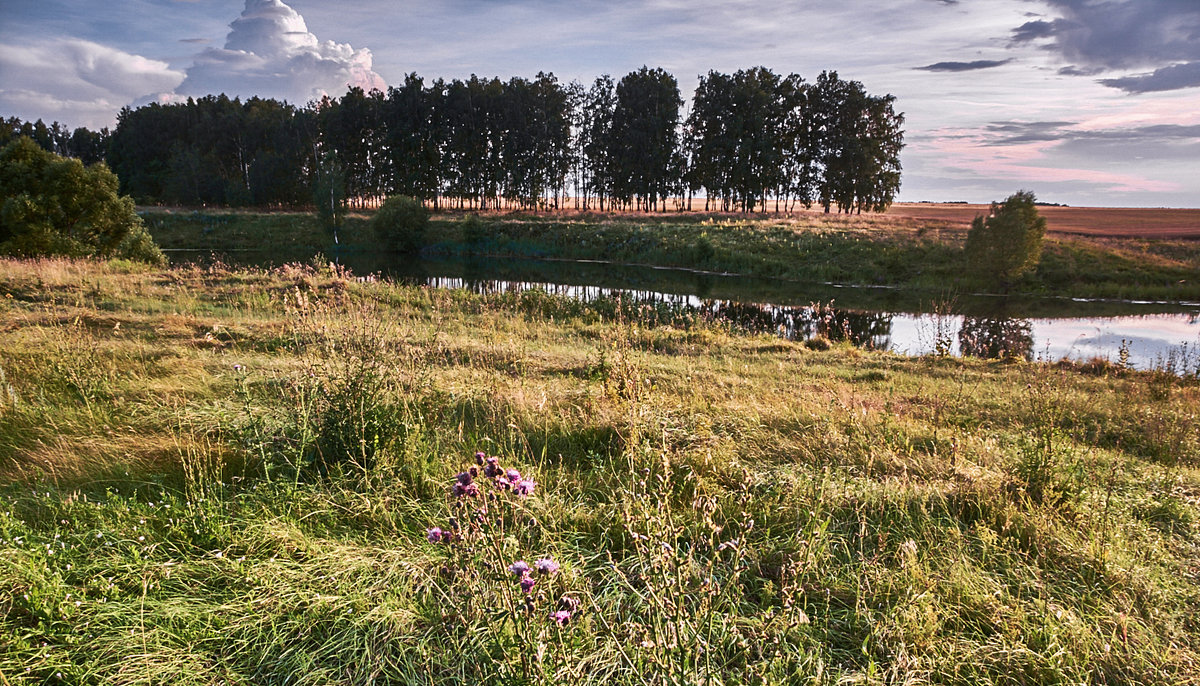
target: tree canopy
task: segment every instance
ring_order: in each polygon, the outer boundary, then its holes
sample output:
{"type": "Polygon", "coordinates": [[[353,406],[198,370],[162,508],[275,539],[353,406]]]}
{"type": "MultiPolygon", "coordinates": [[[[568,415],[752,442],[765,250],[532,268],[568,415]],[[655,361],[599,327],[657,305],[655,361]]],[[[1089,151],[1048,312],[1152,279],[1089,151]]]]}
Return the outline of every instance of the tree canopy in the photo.
{"type": "Polygon", "coordinates": [[[77,256],[124,257],[153,262],[162,262],[162,255],[150,240],[130,198],[118,195],[118,179],[101,162],[86,167],[80,160],[65,158],[43,149],[31,138],[23,136],[8,143],[0,152],[0,254],[23,256],[56,255],[77,256]]]}
{"type": "Polygon", "coordinates": [[[1004,287],[1011,284],[1036,267],[1040,259],[1047,220],[1038,213],[1036,199],[1032,192],[1022,190],[1010,196],[1001,203],[991,202],[989,217],[976,216],[968,233],[965,248],[965,252],[968,262],[983,276],[1004,287]]]}
{"type": "Polygon", "coordinates": [[[329,198],[331,159],[348,207],[375,206],[393,194],[415,197],[436,207],[554,209],[572,201],[578,209],[623,207],[650,210],[690,207],[693,197],[703,194],[706,208],[747,212],[819,204],[827,211],[856,212],[885,210],[899,189],[903,115],[894,112],[894,97],[869,95],[861,84],[824,71],[811,83],[796,74],[780,75],[762,66],[726,74],[713,71],[702,77],[687,114],[674,75],[646,65],[616,81],[605,74],[588,86],[562,83],[550,72],[532,78],[427,80],[414,73],[386,92],[353,88],[340,98],[327,97],[303,107],[257,97],[244,101],[222,95],[123,109],[112,135],[9,120],[0,137],[26,131],[45,149],[90,160],[101,150],[121,182],[121,190],[143,203],[310,208],[315,197],[329,198]]]}

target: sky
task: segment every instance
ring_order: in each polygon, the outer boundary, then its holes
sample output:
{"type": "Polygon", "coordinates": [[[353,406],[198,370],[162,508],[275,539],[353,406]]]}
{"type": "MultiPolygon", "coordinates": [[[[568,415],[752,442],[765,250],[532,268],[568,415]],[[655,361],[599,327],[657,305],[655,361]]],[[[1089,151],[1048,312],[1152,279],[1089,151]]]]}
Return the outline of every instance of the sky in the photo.
{"type": "Polygon", "coordinates": [[[414,71],[428,79],[479,76],[534,77],[540,70],[587,84],[603,73],[618,78],[646,64],[675,74],[686,100],[704,73],[762,66],[814,80],[822,70],[836,70],[843,79],[860,80],[871,94],[893,94],[906,119],[901,201],[993,201],[1022,189],[1033,190],[1040,200],[1082,206],[1200,207],[1200,0],[358,0],[354,3],[302,0],[0,0],[0,116],[99,128],[113,125],[121,107],[216,93],[279,98],[300,105],[324,94],[341,95],[349,84],[386,89],[414,71]]]}

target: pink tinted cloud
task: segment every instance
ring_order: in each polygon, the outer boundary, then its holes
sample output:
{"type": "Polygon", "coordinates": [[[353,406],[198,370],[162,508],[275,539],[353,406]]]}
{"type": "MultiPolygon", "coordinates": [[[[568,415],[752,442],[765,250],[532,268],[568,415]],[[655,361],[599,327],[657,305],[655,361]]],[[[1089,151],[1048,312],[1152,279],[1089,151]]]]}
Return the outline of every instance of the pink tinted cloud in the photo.
{"type": "Polygon", "coordinates": [[[941,131],[925,146],[934,157],[952,162],[953,167],[973,172],[979,176],[1005,179],[1026,183],[1084,182],[1103,186],[1105,191],[1124,193],[1163,193],[1181,191],[1183,186],[1176,183],[1146,178],[1142,176],[1091,169],[1043,166],[1038,162],[1049,162],[1049,154],[1062,143],[1058,141],[1040,141],[1000,146],[990,145],[987,135],[973,129],[947,129],[941,131]]]}

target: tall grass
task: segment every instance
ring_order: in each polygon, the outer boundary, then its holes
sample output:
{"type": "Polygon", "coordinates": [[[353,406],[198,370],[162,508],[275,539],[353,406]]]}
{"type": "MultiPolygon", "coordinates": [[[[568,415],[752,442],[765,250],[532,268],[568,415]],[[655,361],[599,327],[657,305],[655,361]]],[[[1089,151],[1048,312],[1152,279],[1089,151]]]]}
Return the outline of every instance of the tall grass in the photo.
{"type": "Polygon", "coordinates": [[[833,344],[825,351],[608,303],[593,307],[536,294],[471,295],[362,280],[335,268],[296,265],[267,272],[221,268],[154,271],[89,263],[8,261],[0,269],[0,560],[0,674],[14,683],[739,683],[1188,684],[1200,679],[1200,454],[1194,414],[1200,387],[1189,377],[1007,360],[910,359],[833,344]],[[485,472],[489,455],[505,470],[504,481],[485,472]]]}

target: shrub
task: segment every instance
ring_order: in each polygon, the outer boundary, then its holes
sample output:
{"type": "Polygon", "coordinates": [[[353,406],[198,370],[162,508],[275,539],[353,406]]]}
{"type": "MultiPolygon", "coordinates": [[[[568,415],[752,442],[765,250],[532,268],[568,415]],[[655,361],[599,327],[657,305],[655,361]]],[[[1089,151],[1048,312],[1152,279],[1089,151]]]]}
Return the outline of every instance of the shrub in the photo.
{"type": "Polygon", "coordinates": [[[77,257],[129,258],[156,264],[165,263],[165,259],[148,234],[129,197],[118,195],[118,178],[101,162],[85,167],[80,160],[65,158],[42,149],[29,137],[20,137],[0,150],[0,254],[23,256],[58,255],[77,257]]]}
{"type": "Polygon", "coordinates": [[[488,238],[488,231],[481,218],[476,214],[471,214],[464,219],[461,224],[462,238],[463,242],[469,246],[476,247],[483,243],[488,238]]]}
{"type": "Polygon", "coordinates": [[[1019,191],[1001,203],[992,202],[989,217],[976,217],[967,236],[965,254],[968,262],[981,276],[1005,287],[1018,280],[1037,265],[1040,259],[1047,220],[1040,216],[1035,205],[1036,199],[1033,193],[1028,191],[1019,191]]]}
{"type": "Polygon", "coordinates": [[[418,251],[424,242],[430,216],[429,210],[416,198],[401,196],[394,196],[386,200],[372,219],[371,226],[377,239],[384,248],[397,252],[410,253],[418,251]]]}

